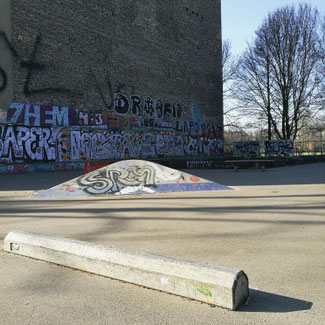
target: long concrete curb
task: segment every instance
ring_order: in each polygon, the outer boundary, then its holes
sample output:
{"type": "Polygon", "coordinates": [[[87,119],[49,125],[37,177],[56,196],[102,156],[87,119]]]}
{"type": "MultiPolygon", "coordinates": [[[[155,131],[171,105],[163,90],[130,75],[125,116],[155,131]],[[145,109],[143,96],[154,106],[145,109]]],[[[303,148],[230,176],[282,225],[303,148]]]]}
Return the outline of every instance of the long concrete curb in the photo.
{"type": "Polygon", "coordinates": [[[120,280],[186,297],[233,310],[246,301],[249,294],[248,279],[244,271],[208,264],[204,264],[156,255],[116,248],[111,246],[104,246],[70,239],[54,237],[41,234],[21,231],[10,231],[4,240],[4,250],[12,253],[46,261],[65,266],[120,280]]]}

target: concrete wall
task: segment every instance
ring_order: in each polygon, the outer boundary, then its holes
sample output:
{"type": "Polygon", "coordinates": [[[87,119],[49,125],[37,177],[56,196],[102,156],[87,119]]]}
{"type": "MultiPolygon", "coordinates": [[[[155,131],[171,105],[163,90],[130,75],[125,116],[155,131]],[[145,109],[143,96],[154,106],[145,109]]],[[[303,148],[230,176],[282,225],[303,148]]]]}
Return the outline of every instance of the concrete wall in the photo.
{"type": "MultiPolygon", "coordinates": [[[[7,97],[0,97],[0,105],[3,111],[7,111],[6,122],[15,125],[11,131],[4,124],[0,129],[3,143],[9,137],[1,162],[26,161],[26,148],[10,149],[14,138],[19,142],[18,136],[28,139],[35,132],[43,135],[44,141],[35,145],[42,148],[37,160],[51,157],[58,162],[60,153],[58,135],[62,134],[62,126],[68,138],[65,144],[68,148],[75,144],[76,151],[63,156],[67,159],[120,159],[130,154],[148,157],[163,155],[167,152],[171,155],[221,154],[222,120],[221,28],[220,15],[220,1],[210,0],[165,1],[151,0],[121,0],[65,1],[55,0],[43,2],[36,0],[11,0],[11,23],[12,29],[10,46],[4,50],[8,59],[11,54],[13,65],[13,77],[8,79],[7,97]],[[133,151],[128,144],[119,154],[107,154],[108,147],[105,155],[86,153],[87,148],[82,149],[83,134],[87,133],[91,139],[96,132],[107,144],[107,139],[112,133],[122,135],[126,132],[131,132],[133,137],[143,137],[144,131],[151,136],[146,145],[149,151],[149,144],[157,149],[160,134],[163,138],[165,150],[152,150],[148,153],[142,153],[142,139],[133,151]],[[23,136],[16,124],[31,127],[49,128],[36,130],[24,129],[23,136]],[[13,104],[7,109],[10,96],[10,83],[13,83],[13,104]],[[209,138],[216,146],[206,147],[209,138]],[[207,139],[199,141],[199,133],[207,139]],[[184,150],[185,141],[191,149],[184,150]],[[46,156],[53,144],[54,151],[46,156]],[[173,140],[165,140],[168,134],[173,140]],[[185,138],[192,134],[194,139],[185,138]]],[[[5,63],[7,70],[11,65],[5,63]]],[[[28,158],[37,156],[28,154],[28,158]]]]}
{"type": "Polygon", "coordinates": [[[12,63],[12,56],[10,48],[11,40],[11,29],[10,0],[1,0],[0,3],[0,122],[3,118],[4,110],[9,106],[12,101],[13,93],[12,63]]]}

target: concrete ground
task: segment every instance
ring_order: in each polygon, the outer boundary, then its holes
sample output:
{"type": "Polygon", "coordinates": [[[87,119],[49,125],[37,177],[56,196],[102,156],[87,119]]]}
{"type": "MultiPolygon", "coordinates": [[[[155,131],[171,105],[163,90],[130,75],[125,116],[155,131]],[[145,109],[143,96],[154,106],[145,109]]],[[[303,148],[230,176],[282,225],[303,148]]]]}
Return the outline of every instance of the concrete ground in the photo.
{"type": "Polygon", "coordinates": [[[190,173],[233,187],[233,191],[171,193],[135,196],[102,197],[75,199],[30,200],[29,196],[36,191],[50,187],[77,176],[80,172],[45,173],[24,175],[0,175],[0,240],[10,231],[17,229],[71,238],[197,261],[241,268],[247,273],[250,281],[250,302],[235,312],[114,280],[0,251],[0,324],[227,324],[325,324],[325,162],[306,165],[268,169],[265,173],[255,169],[235,171],[229,170],[185,170],[190,173]]]}

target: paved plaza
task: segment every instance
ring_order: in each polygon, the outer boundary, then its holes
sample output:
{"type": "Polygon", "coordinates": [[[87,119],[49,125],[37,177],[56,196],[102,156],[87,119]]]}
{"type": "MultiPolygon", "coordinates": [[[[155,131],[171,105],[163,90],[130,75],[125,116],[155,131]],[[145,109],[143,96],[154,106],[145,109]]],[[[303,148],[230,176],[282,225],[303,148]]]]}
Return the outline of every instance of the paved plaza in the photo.
{"type": "Polygon", "coordinates": [[[247,169],[238,171],[216,169],[183,171],[234,188],[227,191],[184,192],[117,196],[101,196],[58,199],[29,199],[32,194],[59,184],[80,175],[80,171],[13,175],[0,175],[0,242],[12,230],[22,230],[75,239],[184,259],[243,269],[248,276],[250,283],[250,301],[235,312],[161,292],[24,257],[11,255],[0,249],[0,324],[228,324],[325,324],[325,163],[310,164],[268,169],[264,172],[257,169],[247,169]]]}

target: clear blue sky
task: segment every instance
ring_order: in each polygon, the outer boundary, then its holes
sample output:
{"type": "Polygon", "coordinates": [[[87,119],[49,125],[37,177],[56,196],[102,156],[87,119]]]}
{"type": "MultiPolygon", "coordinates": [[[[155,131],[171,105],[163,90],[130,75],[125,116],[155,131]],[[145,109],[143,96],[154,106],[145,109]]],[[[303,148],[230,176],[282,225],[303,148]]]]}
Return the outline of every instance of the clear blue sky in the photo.
{"type": "Polygon", "coordinates": [[[306,2],[317,8],[321,15],[325,16],[325,0],[308,0],[304,1],[296,0],[221,0],[222,8],[222,29],[223,39],[229,39],[232,44],[232,54],[239,55],[246,49],[246,43],[251,41],[254,37],[255,30],[256,30],[269,13],[279,7],[295,4],[295,5],[299,5],[299,3],[306,2]]]}

